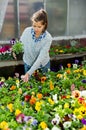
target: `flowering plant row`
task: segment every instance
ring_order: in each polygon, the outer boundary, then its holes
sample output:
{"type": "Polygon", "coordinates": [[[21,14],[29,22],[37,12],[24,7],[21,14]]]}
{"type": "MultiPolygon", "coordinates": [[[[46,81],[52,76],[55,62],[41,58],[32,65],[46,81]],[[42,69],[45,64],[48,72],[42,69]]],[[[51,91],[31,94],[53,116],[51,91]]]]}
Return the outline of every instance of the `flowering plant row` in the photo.
{"type": "Polygon", "coordinates": [[[86,76],[86,67],[83,63],[83,65],[78,65],[78,61],[76,60],[74,64],[72,64],[68,63],[66,68],[62,68],[64,67],[62,65],[61,68],[58,72],[48,71],[47,73],[43,74],[42,73],[38,71],[33,74],[29,81],[29,82],[26,83],[21,80],[19,74],[16,73],[14,77],[8,77],[10,78],[6,79],[3,77],[0,78],[0,129],[3,130],[70,130],[85,130],[86,128],[86,76]]]}
{"type": "Polygon", "coordinates": [[[59,44],[53,45],[52,43],[52,46],[50,50],[50,56],[54,56],[60,54],[65,54],[72,53],[70,54],[81,53],[86,52],[86,45],[84,45],[84,46],[78,43],[77,41],[73,40],[69,43],[71,44],[65,44],[61,45],[59,44]]]}
{"type": "MultiPolygon", "coordinates": [[[[13,39],[15,38],[11,39],[9,45],[4,45],[0,47],[0,58],[1,62],[3,60],[13,60],[15,56],[13,55],[12,51],[18,56],[19,55],[23,56],[20,54],[23,53],[23,44],[17,39],[13,39]]],[[[54,45],[52,43],[52,45],[49,52],[50,56],[50,57],[55,56],[59,54],[66,54],[71,53],[72,54],[77,53],[81,53],[86,52],[86,46],[80,46],[79,43],[73,40],[70,45],[64,45],[66,44],[62,45],[58,45],[60,44],[54,45]]],[[[22,59],[22,57],[19,58],[22,59]]],[[[18,60],[18,57],[17,58],[18,60]]]]}

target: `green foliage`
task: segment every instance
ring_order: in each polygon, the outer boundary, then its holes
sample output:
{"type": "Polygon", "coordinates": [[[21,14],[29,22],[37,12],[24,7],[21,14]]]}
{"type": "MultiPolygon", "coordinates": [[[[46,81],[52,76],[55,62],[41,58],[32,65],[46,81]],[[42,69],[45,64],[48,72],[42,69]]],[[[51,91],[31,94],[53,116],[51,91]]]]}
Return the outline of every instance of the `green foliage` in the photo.
{"type": "Polygon", "coordinates": [[[23,44],[19,41],[17,39],[16,43],[12,46],[12,51],[16,54],[23,53],[23,44]]]}

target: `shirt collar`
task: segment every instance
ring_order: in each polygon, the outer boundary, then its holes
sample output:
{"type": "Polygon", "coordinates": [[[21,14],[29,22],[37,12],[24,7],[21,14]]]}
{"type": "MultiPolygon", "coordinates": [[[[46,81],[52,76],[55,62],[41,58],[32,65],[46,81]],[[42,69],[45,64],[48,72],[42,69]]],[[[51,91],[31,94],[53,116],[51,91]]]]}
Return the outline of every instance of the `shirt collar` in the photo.
{"type": "Polygon", "coordinates": [[[32,39],[33,39],[35,43],[39,41],[40,41],[45,38],[46,34],[46,32],[45,32],[42,34],[37,38],[35,37],[35,33],[33,28],[31,28],[32,39]]]}

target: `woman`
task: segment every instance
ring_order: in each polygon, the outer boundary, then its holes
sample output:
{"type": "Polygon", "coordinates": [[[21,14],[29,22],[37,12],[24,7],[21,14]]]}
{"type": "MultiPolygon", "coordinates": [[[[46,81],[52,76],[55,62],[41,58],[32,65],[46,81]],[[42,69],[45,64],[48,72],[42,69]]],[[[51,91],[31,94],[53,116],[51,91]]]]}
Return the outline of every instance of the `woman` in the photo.
{"type": "Polygon", "coordinates": [[[49,51],[52,41],[52,37],[48,31],[46,30],[47,28],[48,23],[47,14],[45,10],[41,9],[40,10],[36,12],[32,15],[31,22],[32,20],[32,25],[31,27],[27,27],[24,31],[20,39],[21,43],[22,42],[24,46],[24,53],[23,58],[25,71],[25,75],[21,76],[22,80],[25,82],[27,82],[32,74],[34,73],[34,71],[40,68],[41,68],[42,72],[46,72],[50,67],[50,62],[49,51]]]}

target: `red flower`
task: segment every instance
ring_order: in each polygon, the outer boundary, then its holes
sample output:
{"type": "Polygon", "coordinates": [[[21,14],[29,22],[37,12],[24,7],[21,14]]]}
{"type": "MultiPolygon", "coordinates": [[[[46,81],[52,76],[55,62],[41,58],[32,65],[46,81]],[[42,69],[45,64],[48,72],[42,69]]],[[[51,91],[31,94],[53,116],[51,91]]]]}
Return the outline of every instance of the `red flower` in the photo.
{"type": "Polygon", "coordinates": [[[29,101],[31,98],[31,96],[29,95],[25,95],[25,99],[24,97],[25,101],[29,101]]]}
{"type": "Polygon", "coordinates": [[[64,47],[67,48],[67,49],[72,47],[69,45],[68,45],[64,47]]]}
{"type": "Polygon", "coordinates": [[[61,98],[61,99],[65,99],[66,97],[66,95],[62,95],[61,98]]]}

